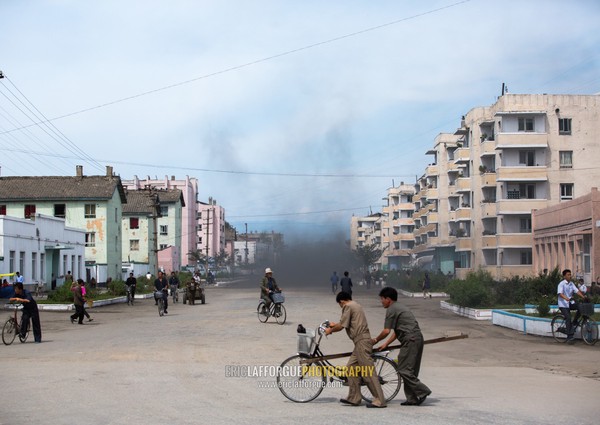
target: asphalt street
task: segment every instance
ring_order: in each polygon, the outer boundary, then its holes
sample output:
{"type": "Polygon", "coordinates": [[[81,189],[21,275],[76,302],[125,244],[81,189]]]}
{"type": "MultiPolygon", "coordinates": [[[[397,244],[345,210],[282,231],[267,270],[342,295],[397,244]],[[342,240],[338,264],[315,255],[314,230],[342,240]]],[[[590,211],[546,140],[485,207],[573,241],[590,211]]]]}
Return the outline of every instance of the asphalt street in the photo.
{"type": "MultiPolygon", "coordinates": [[[[284,287],[289,320],[282,326],[271,320],[264,325],[257,320],[258,283],[231,282],[223,286],[206,288],[206,305],[169,305],[169,315],[160,318],[152,299],[137,301],[134,306],[119,304],[90,309],[94,321],[79,325],[70,324],[67,312],[42,312],[43,344],[26,343],[0,347],[3,401],[0,407],[0,424],[134,424],[251,423],[274,424],[290,423],[349,424],[380,423],[443,424],[549,424],[564,423],[597,424],[600,411],[599,344],[589,347],[580,342],[571,346],[456,316],[439,308],[439,300],[414,298],[399,300],[413,309],[426,339],[463,332],[470,338],[426,346],[420,377],[434,392],[423,406],[401,406],[404,396],[402,390],[386,409],[370,409],[341,405],[338,400],[346,395],[347,388],[326,388],[315,401],[303,404],[288,401],[274,385],[275,379],[271,369],[296,352],[296,328],[299,323],[314,329],[322,320],[339,320],[340,310],[326,284],[321,288],[284,287]],[[231,376],[240,366],[255,371],[255,376],[231,376]]],[[[383,324],[384,309],[380,306],[376,286],[369,291],[358,286],[354,298],[365,307],[372,335],[378,334],[383,324]]],[[[353,347],[343,331],[323,339],[322,348],[327,354],[348,351],[353,347]]],[[[345,359],[334,362],[343,365],[345,359]]]]}

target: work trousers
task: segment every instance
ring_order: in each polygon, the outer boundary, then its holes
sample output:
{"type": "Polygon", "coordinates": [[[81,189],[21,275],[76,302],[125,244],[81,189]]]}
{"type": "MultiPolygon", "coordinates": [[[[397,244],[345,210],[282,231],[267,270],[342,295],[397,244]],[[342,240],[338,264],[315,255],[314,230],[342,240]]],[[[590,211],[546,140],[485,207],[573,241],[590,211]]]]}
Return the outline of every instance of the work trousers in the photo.
{"type": "Polygon", "coordinates": [[[418,379],[423,351],[424,343],[422,334],[420,332],[407,335],[402,338],[400,351],[398,357],[398,370],[401,376],[406,399],[410,403],[416,403],[421,398],[431,394],[431,390],[418,379]]]}
{"type": "Polygon", "coordinates": [[[84,313],[84,306],[82,305],[75,305],[75,312],[70,318],[74,320],[77,319],[79,324],[81,324],[83,323],[84,313]]]}
{"type": "Polygon", "coordinates": [[[368,366],[373,373],[361,376],[348,376],[349,392],[347,400],[354,404],[359,404],[361,401],[361,390],[360,392],[361,379],[364,381],[373,397],[372,404],[379,406],[386,406],[386,401],[379,380],[377,373],[374,369],[374,363],[372,357],[373,346],[370,339],[363,339],[354,342],[354,349],[347,364],[348,370],[361,366],[368,366]]]}
{"type": "Polygon", "coordinates": [[[25,335],[28,329],[30,319],[31,319],[34,338],[35,342],[41,342],[42,336],[40,319],[38,310],[30,311],[24,309],[22,315],[21,327],[21,331],[22,335],[25,335]]]}

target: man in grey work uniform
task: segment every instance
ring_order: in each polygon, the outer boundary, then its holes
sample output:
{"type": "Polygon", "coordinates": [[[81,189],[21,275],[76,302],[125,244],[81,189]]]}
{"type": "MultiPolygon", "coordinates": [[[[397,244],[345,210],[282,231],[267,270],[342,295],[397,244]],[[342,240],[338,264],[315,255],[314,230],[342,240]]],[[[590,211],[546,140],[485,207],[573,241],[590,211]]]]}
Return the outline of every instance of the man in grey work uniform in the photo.
{"type": "Polygon", "coordinates": [[[384,328],[377,337],[371,340],[373,345],[387,338],[387,340],[376,350],[383,350],[397,338],[401,345],[398,360],[398,369],[404,384],[404,390],[406,397],[406,401],[400,404],[405,405],[421,405],[431,393],[430,389],[418,379],[423,351],[424,341],[418,324],[412,312],[397,302],[397,291],[390,287],[384,287],[379,294],[382,304],[386,311],[384,328]]]}
{"type": "Polygon", "coordinates": [[[354,343],[354,349],[350,358],[346,366],[348,370],[364,366],[369,367],[372,373],[360,376],[352,373],[348,375],[349,393],[348,398],[339,400],[341,403],[356,406],[360,405],[361,401],[360,381],[363,380],[366,384],[373,397],[372,402],[367,404],[367,408],[382,408],[386,407],[386,401],[376,371],[374,371],[374,363],[371,355],[373,350],[370,333],[363,308],[357,303],[353,301],[351,295],[342,291],[336,296],[336,300],[342,309],[342,314],[339,323],[330,322],[330,327],[325,330],[326,335],[346,329],[348,336],[354,343]]]}

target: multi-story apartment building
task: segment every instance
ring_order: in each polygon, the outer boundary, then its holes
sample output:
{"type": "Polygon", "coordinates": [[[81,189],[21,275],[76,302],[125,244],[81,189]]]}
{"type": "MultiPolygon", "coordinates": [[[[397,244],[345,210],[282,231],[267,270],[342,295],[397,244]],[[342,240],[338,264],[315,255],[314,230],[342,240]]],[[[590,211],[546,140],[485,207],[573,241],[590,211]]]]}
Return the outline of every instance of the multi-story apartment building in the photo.
{"type": "Polygon", "coordinates": [[[174,175],[169,179],[166,175],[164,179],[151,179],[149,176],[145,179],[141,180],[135,175],[132,180],[123,180],[123,185],[128,191],[141,190],[146,188],[165,189],[178,189],[181,191],[183,198],[181,217],[181,246],[180,250],[181,264],[186,265],[190,264],[189,257],[189,252],[194,252],[199,249],[197,242],[197,227],[200,223],[197,206],[198,200],[198,179],[187,177],[183,180],[176,180],[174,175]]]}
{"type": "MultiPolygon", "coordinates": [[[[75,177],[52,176],[36,177],[0,177],[0,214],[21,218],[34,219],[36,213],[65,219],[66,227],[85,230],[85,259],[86,279],[95,278],[97,282],[105,282],[108,277],[115,279],[121,278],[122,242],[121,234],[122,205],[126,203],[126,197],[120,178],[114,175],[112,167],[106,166],[106,176],[83,176],[83,166],[77,166],[75,177]]],[[[66,270],[77,270],[77,264],[67,255],[66,270]]]]}
{"type": "Polygon", "coordinates": [[[493,106],[474,108],[464,116],[459,129],[452,135],[438,135],[434,148],[426,153],[434,155],[435,160],[419,183],[420,192],[415,195],[416,255],[432,254],[432,269],[443,269],[453,249],[455,270],[458,277],[464,277],[468,271],[480,268],[486,269],[498,278],[514,275],[529,275],[540,272],[532,268],[532,210],[545,208],[588,193],[600,176],[597,160],[600,156],[600,95],[530,95],[504,94],[493,106]],[[437,208],[438,217],[437,236],[429,238],[434,235],[427,211],[437,208]],[[428,192],[437,180],[437,207],[428,192]],[[449,214],[447,222],[439,215],[443,211],[449,214]]]}
{"type": "Polygon", "coordinates": [[[123,237],[123,267],[126,277],[129,272],[133,272],[135,276],[144,275],[149,272],[156,275],[157,266],[158,234],[158,217],[160,213],[160,205],[157,192],[152,190],[127,191],[127,203],[123,207],[122,233],[123,237]]]}
{"type": "Polygon", "coordinates": [[[197,242],[198,250],[208,257],[216,257],[221,251],[225,249],[225,209],[217,204],[215,199],[209,198],[208,203],[198,202],[198,221],[197,242]]]}
{"type": "Polygon", "coordinates": [[[411,261],[411,254],[414,247],[415,239],[414,231],[415,223],[413,217],[415,208],[413,200],[415,193],[415,186],[402,183],[398,186],[387,188],[387,197],[382,199],[387,203],[383,206],[382,229],[382,268],[392,270],[399,269],[410,266],[411,261]]]}
{"type": "MultiPolygon", "coordinates": [[[[367,246],[371,245],[382,250],[387,247],[383,245],[383,228],[387,227],[388,218],[382,213],[377,212],[365,217],[352,216],[351,220],[350,235],[350,245],[351,249],[355,249],[359,247],[367,246]]],[[[374,265],[376,268],[383,268],[384,254],[374,265]]]]}

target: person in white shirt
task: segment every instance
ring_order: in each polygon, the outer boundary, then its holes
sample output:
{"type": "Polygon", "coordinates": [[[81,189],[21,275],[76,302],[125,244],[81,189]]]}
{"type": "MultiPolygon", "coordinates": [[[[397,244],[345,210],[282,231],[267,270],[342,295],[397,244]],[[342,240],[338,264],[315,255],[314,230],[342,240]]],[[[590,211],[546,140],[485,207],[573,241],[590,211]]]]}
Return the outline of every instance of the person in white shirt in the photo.
{"type": "Polygon", "coordinates": [[[567,334],[567,343],[572,344],[574,343],[574,328],[572,323],[570,311],[575,309],[577,312],[575,317],[575,321],[579,320],[580,312],[578,306],[573,299],[574,293],[584,299],[584,295],[577,288],[573,282],[571,282],[571,272],[569,269],[565,269],[562,273],[563,279],[559,284],[557,289],[558,301],[558,306],[565,319],[565,322],[567,334]]]}

